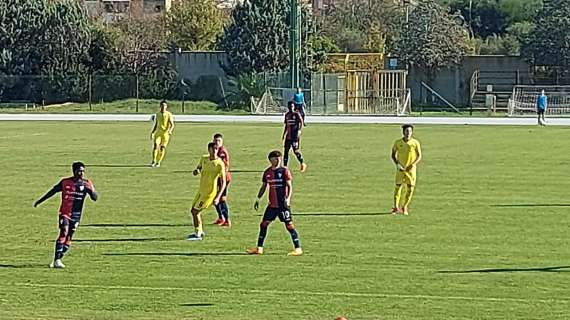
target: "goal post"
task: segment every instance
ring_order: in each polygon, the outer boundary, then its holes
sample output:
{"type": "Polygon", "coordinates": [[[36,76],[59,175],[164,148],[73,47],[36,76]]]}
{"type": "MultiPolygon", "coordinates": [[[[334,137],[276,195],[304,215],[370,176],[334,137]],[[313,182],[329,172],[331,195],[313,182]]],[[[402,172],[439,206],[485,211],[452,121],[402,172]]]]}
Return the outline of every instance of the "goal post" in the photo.
{"type": "Polygon", "coordinates": [[[570,116],[570,86],[548,85],[539,86],[523,85],[516,85],[513,89],[511,97],[508,103],[508,116],[522,116],[534,114],[536,113],[537,105],[537,100],[543,89],[548,99],[548,103],[546,111],[546,115],[566,116],[570,116]]]}

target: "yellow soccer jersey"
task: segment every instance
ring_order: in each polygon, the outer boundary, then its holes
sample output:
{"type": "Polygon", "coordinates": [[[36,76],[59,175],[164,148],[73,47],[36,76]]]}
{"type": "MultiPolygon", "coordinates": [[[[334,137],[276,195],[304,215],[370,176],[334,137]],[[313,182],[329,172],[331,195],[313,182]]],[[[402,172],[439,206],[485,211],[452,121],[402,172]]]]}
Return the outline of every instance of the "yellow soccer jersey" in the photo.
{"type": "Polygon", "coordinates": [[[223,161],[220,159],[210,160],[209,155],[205,155],[201,158],[199,166],[201,169],[201,176],[200,183],[199,192],[201,196],[206,197],[210,195],[215,195],[217,192],[218,182],[218,178],[223,177],[221,178],[225,179],[225,167],[223,161]]]}
{"type": "Polygon", "coordinates": [[[395,141],[392,149],[396,152],[396,156],[400,164],[406,167],[413,163],[417,159],[418,155],[418,151],[420,150],[420,142],[413,138],[406,142],[403,138],[395,141]]]}
{"type": "Polygon", "coordinates": [[[159,136],[167,133],[169,128],[169,123],[172,118],[173,120],[173,118],[172,114],[168,111],[163,112],[165,113],[160,112],[156,113],[155,117],[156,127],[155,131],[155,135],[159,136]]]}

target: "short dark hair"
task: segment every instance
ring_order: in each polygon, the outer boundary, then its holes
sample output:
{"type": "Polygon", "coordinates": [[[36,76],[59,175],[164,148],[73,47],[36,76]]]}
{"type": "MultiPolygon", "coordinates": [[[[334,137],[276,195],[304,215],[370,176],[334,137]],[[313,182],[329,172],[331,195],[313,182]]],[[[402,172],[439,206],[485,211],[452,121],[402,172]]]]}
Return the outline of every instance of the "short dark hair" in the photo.
{"type": "Polygon", "coordinates": [[[401,125],[403,126],[401,127],[403,131],[407,129],[408,128],[412,128],[410,129],[414,130],[414,126],[411,124],[403,124],[405,125],[401,125]]]}
{"type": "Polygon", "coordinates": [[[214,142],[210,142],[209,144],[208,142],[208,151],[210,148],[215,149],[216,146],[214,142]]]}
{"type": "Polygon", "coordinates": [[[219,138],[223,138],[223,135],[221,133],[217,133],[212,137],[215,139],[219,138]]]}
{"type": "Polygon", "coordinates": [[[85,164],[83,162],[77,161],[72,164],[72,168],[73,172],[75,172],[80,168],[82,167],[85,168],[85,164]]]}
{"type": "Polygon", "coordinates": [[[160,105],[167,104],[167,101],[165,100],[161,100],[160,103],[160,105]]]}
{"type": "Polygon", "coordinates": [[[270,159],[274,157],[280,157],[282,156],[281,152],[277,150],[275,150],[271,151],[268,155],[268,159],[270,159]]]}
{"type": "Polygon", "coordinates": [[[288,100],[287,107],[289,109],[293,109],[295,105],[294,101],[290,100],[289,102],[288,100]]]}

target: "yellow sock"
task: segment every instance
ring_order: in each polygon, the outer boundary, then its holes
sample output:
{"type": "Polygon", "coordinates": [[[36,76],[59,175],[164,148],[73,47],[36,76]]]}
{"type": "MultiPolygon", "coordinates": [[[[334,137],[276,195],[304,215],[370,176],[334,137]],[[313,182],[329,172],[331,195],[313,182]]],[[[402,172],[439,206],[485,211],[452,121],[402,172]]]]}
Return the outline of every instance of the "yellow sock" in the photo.
{"type": "Polygon", "coordinates": [[[399,206],[401,196],[402,188],[403,190],[403,185],[396,185],[394,192],[394,208],[398,208],[399,206]]]}
{"type": "Polygon", "coordinates": [[[157,159],[157,162],[160,163],[163,159],[165,155],[166,150],[165,147],[159,147],[157,159]]]}
{"type": "Polygon", "coordinates": [[[404,202],[403,207],[406,208],[408,207],[410,203],[414,192],[415,186],[408,185],[407,187],[407,191],[404,197],[404,202]]]}
{"type": "Polygon", "coordinates": [[[202,220],[201,217],[200,213],[193,215],[193,220],[195,232],[198,236],[198,234],[203,234],[202,220]]]}
{"type": "Polygon", "coordinates": [[[160,147],[155,146],[153,150],[153,162],[156,163],[158,158],[159,148],[160,147]]]}

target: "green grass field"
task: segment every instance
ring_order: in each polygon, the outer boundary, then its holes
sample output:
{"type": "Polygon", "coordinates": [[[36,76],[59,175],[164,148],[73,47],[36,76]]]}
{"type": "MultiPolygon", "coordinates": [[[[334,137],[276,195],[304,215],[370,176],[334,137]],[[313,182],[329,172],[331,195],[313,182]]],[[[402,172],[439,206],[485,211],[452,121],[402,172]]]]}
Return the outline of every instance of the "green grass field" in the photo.
{"type": "MultiPolygon", "coordinates": [[[[294,160],[293,214],[306,255],[299,257],[286,257],[292,243],[283,226],[276,222],[270,227],[264,256],[246,256],[243,250],[255,245],[260,217],[252,208],[268,151],[280,147],[280,125],[178,124],[162,168],[153,169],[143,166],[150,162],[149,123],[69,123],[1,122],[0,153],[1,172],[0,313],[0,319],[302,319],[327,320],[343,314],[351,320],[404,319],[570,319],[570,196],[568,128],[445,126],[417,126],[415,135],[422,142],[424,158],[418,169],[419,181],[410,216],[390,216],[394,168],[389,159],[390,144],[401,135],[398,126],[360,125],[309,125],[304,131],[303,151],[310,167],[306,175],[299,174],[294,160]],[[190,174],[213,132],[223,132],[232,157],[234,179],[229,196],[234,225],[230,230],[206,225],[207,239],[197,243],[183,240],[192,229],[188,209],[199,180],[190,174]],[[62,177],[69,175],[71,161],[80,160],[87,162],[87,172],[101,195],[98,203],[87,201],[83,219],[63,270],[48,269],[56,236],[58,197],[34,209],[31,204],[62,177]]],[[[214,221],[215,211],[211,208],[205,215],[206,222],[214,221]]]]}

